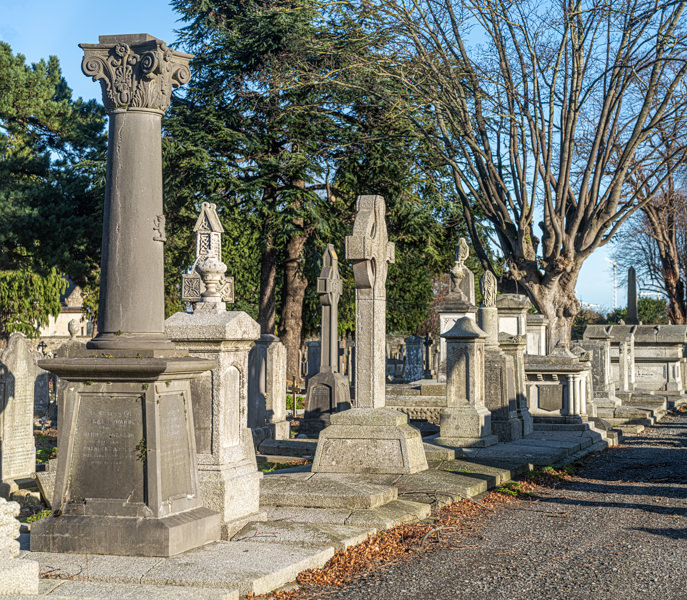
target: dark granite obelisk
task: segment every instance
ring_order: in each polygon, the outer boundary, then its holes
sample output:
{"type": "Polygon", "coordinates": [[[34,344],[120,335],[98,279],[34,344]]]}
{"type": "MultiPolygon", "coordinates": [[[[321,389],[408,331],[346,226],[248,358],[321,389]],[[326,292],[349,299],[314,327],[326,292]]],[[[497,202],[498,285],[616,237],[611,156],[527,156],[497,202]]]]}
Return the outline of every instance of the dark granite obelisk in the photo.
{"type": "Polygon", "coordinates": [[[169,104],[172,89],[190,80],[189,55],[171,50],[164,42],[146,34],[101,36],[98,44],[80,44],[85,53],[82,65],[84,73],[102,84],[104,102],[110,121],[101,269],[102,273],[99,312],[99,334],[88,343],[84,356],[40,361],[40,366],[67,381],[62,408],[58,464],[52,515],[34,524],[31,534],[31,551],[157,556],[170,556],[220,538],[220,515],[202,506],[199,490],[190,378],[216,366],[216,362],[182,355],[164,333],[163,265],[164,217],[162,213],[161,118],[169,104]]]}
{"type": "Polygon", "coordinates": [[[627,294],[627,308],[626,323],[629,325],[635,325],[639,324],[638,312],[637,295],[636,272],[634,267],[630,267],[628,271],[627,294]]]}

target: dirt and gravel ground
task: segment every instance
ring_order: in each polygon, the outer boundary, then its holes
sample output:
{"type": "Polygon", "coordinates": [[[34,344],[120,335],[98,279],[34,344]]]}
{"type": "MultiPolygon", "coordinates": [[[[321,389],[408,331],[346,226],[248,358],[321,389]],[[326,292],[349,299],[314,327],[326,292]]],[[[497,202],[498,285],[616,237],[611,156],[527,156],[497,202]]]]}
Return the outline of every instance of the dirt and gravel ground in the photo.
{"type": "Polygon", "coordinates": [[[576,475],[554,488],[538,487],[531,500],[518,500],[503,504],[476,525],[448,533],[450,547],[416,554],[413,558],[375,571],[342,587],[324,587],[298,598],[369,600],[414,598],[431,599],[568,599],[687,599],[687,413],[670,416],[638,436],[626,438],[620,447],[593,456],[576,475]]]}

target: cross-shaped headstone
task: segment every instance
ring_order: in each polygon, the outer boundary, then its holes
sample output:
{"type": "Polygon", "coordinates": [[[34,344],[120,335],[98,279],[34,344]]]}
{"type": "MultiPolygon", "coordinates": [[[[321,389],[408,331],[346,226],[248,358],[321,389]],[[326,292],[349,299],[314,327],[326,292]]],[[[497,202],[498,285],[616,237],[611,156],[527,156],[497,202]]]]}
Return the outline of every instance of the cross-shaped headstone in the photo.
{"type": "Polygon", "coordinates": [[[191,303],[208,302],[215,302],[234,303],[234,279],[224,275],[226,265],[222,271],[221,252],[221,236],[224,231],[216,211],[215,204],[203,202],[201,206],[201,211],[194,227],[196,235],[196,257],[190,274],[182,274],[182,290],[181,297],[182,301],[191,303]],[[212,288],[208,294],[208,287],[212,288]]]}
{"type": "Polygon", "coordinates": [[[346,258],[352,261],[356,288],[356,406],[360,408],[379,408],[385,406],[385,349],[386,327],[386,293],[385,286],[389,263],[395,262],[395,245],[388,240],[385,218],[385,202],[381,196],[359,196],[357,202],[357,213],[353,228],[353,234],[346,237],[346,258]]]}
{"type": "Polygon", "coordinates": [[[321,337],[321,359],[320,372],[329,371],[338,373],[338,304],[342,291],[342,283],[339,275],[338,258],[333,244],[328,244],[323,256],[323,266],[317,282],[317,290],[322,308],[321,337]]]}

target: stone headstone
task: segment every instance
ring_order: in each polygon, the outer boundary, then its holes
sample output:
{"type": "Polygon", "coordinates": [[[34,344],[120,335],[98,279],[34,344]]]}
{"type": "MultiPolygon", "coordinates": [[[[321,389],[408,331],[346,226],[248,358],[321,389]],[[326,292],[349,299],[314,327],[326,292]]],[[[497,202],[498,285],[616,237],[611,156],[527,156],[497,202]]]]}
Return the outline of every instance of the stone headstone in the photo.
{"type": "Polygon", "coordinates": [[[386,290],[386,282],[388,265],[395,262],[395,245],[388,241],[385,218],[385,202],[380,196],[359,196],[357,204],[357,212],[352,235],[346,237],[346,257],[352,261],[356,284],[355,299],[356,311],[355,315],[356,355],[357,370],[355,385],[355,406],[359,408],[380,408],[385,406],[386,290]]]}
{"type": "Polygon", "coordinates": [[[409,425],[406,414],[385,407],[386,281],[388,264],[395,261],[394,245],[388,241],[385,218],[385,204],[382,196],[359,196],[357,204],[358,209],[351,236],[346,237],[346,256],[352,261],[356,287],[356,343],[355,408],[331,414],[331,425],[321,432],[311,472],[360,473],[411,473],[428,469],[420,432],[409,425]]]}
{"type": "Polygon", "coordinates": [[[313,340],[306,342],[306,357],[307,371],[305,379],[306,379],[306,386],[311,378],[321,371],[321,340],[313,340]]]}
{"type": "Polygon", "coordinates": [[[417,381],[423,378],[423,338],[414,335],[405,338],[405,356],[403,378],[405,382],[412,382],[417,381]]]}
{"type": "Polygon", "coordinates": [[[338,338],[338,304],[342,291],[342,284],[339,273],[338,259],[334,246],[330,243],[324,252],[322,269],[317,282],[317,289],[320,299],[321,309],[321,337],[320,341],[321,357],[319,373],[309,378],[307,384],[305,414],[301,422],[300,433],[307,435],[317,434],[329,424],[332,413],[350,408],[350,391],[347,379],[339,373],[338,338]]]}
{"type": "Polygon", "coordinates": [[[4,481],[31,476],[35,473],[36,452],[33,434],[34,390],[37,369],[35,359],[25,336],[20,333],[12,333],[6,348],[0,356],[0,481],[4,481]]]}
{"type": "Polygon", "coordinates": [[[0,596],[38,594],[39,582],[39,562],[19,559],[20,547],[18,540],[20,524],[16,517],[20,514],[20,505],[15,502],[9,502],[0,496],[0,596]]]}
{"type": "Polygon", "coordinates": [[[627,294],[627,313],[626,324],[631,325],[635,325],[639,324],[638,312],[637,295],[636,272],[633,266],[628,269],[627,294]]]}

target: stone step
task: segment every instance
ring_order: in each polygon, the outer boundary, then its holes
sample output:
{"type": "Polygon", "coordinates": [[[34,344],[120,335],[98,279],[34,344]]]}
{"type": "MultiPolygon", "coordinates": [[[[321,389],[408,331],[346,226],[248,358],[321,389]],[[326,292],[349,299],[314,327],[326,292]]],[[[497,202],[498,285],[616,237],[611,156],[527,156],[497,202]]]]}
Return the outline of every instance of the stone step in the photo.
{"type": "Polygon", "coordinates": [[[313,457],[316,451],[317,443],[317,439],[302,439],[280,440],[267,439],[261,442],[258,449],[261,454],[268,455],[292,456],[301,457],[313,457]]]}
{"type": "Polygon", "coordinates": [[[605,440],[601,440],[567,457],[563,461],[552,463],[556,466],[560,466],[566,464],[568,464],[581,459],[591,453],[596,452],[607,450],[609,446],[608,442],[605,440]]]}
{"type": "Polygon", "coordinates": [[[636,424],[632,423],[617,425],[616,428],[621,430],[624,436],[636,435],[642,433],[645,429],[645,425],[637,423],[636,424]]]}
{"type": "Polygon", "coordinates": [[[85,581],[45,579],[39,581],[39,595],[20,595],[15,597],[19,600],[31,600],[41,598],[52,600],[70,599],[87,600],[196,600],[200,598],[210,600],[238,600],[239,594],[238,589],[216,589],[192,587],[111,583],[100,583],[85,581]]]}
{"type": "Polygon", "coordinates": [[[535,421],[533,424],[533,431],[584,431],[589,429],[590,427],[589,423],[557,423],[539,422],[535,421]]]}
{"type": "Polygon", "coordinates": [[[369,483],[353,478],[349,478],[345,475],[301,473],[265,475],[261,483],[260,504],[262,508],[274,506],[320,508],[373,509],[396,499],[398,491],[394,487],[369,483]]]}
{"type": "Polygon", "coordinates": [[[387,529],[400,524],[414,522],[428,517],[431,512],[431,507],[428,503],[405,500],[395,500],[380,507],[373,509],[358,509],[354,510],[286,507],[266,507],[267,517],[269,521],[287,521],[295,523],[328,524],[367,527],[379,530],[387,529]]]}
{"type": "Polygon", "coordinates": [[[294,522],[290,520],[270,520],[266,521],[249,523],[230,539],[235,542],[246,541],[269,543],[275,543],[294,544],[308,547],[319,546],[331,546],[340,551],[362,542],[371,534],[376,532],[378,528],[366,526],[362,527],[342,524],[312,523],[294,522]]]}
{"type": "MultiPolygon", "coordinates": [[[[428,462],[445,461],[454,460],[463,455],[460,449],[449,448],[437,445],[424,441],[423,446],[425,451],[425,455],[428,462]]],[[[437,438],[437,435],[429,437],[437,438]]]]}

